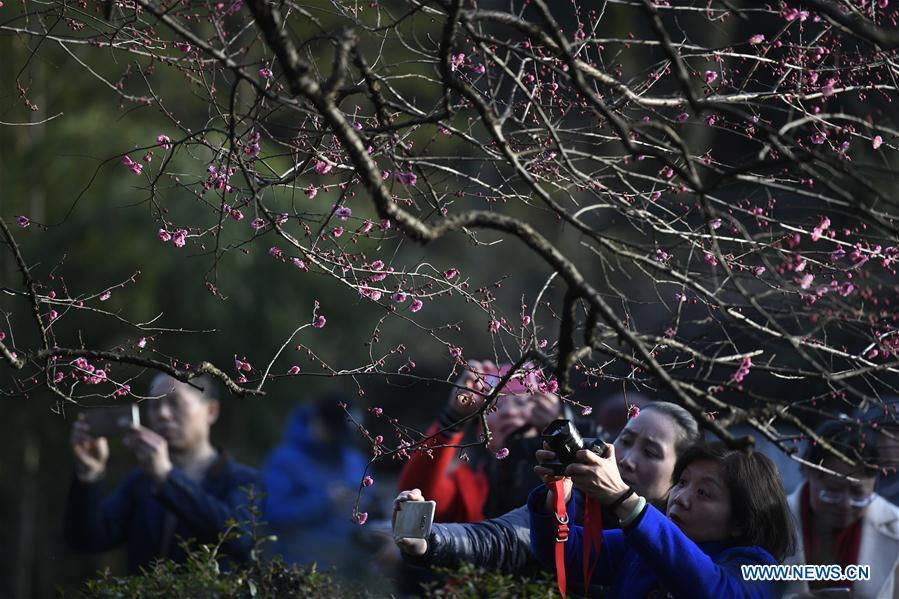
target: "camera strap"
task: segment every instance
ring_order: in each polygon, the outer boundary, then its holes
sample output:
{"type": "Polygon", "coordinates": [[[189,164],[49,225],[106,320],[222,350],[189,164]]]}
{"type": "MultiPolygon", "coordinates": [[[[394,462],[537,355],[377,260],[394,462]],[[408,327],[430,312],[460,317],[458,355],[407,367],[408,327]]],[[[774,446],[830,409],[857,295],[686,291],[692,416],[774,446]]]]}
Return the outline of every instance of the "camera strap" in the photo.
{"type": "Polygon", "coordinates": [[[583,527],[583,559],[584,593],[586,597],[592,576],[598,564],[601,550],[603,526],[602,519],[602,505],[600,501],[594,498],[586,497],[583,527]],[[595,548],[595,553],[591,552],[595,548]]]}
{"type": "MultiPolygon", "coordinates": [[[[603,525],[602,524],[602,505],[597,499],[586,497],[583,533],[583,563],[584,593],[586,597],[592,576],[598,563],[601,550],[603,525]]],[[[563,598],[566,596],[567,581],[565,568],[564,547],[569,535],[569,518],[567,514],[564,498],[564,483],[561,479],[553,482],[550,486],[550,491],[553,495],[554,513],[556,529],[555,540],[555,562],[558,587],[563,598]]]]}
{"type": "Polygon", "coordinates": [[[564,552],[565,544],[568,538],[569,528],[568,524],[569,520],[566,510],[564,494],[564,483],[562,479],[551,482],[550,491],[553,495],[554,501],[554,510],[556,534],[555,535],[555,564],[557,576],[557,583],[562,597],[566,597],[566,578],[564,552]]]}

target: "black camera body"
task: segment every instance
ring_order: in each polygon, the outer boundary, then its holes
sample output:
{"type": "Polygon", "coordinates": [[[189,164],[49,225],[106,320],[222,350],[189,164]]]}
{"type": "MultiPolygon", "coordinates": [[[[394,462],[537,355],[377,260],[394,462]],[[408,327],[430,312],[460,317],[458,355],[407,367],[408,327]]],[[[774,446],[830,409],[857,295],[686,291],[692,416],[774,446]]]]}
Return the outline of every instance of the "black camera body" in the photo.
{"type": "Polygon", "coordinates": [[[556,461],[541,464],[550,469],[558,476],[564,476],[565,470],[568,465],[576,461],[576,453],[584,449],[592,451],[602,457],[607,453],[606,443],[597,438],[582,438],[577,429],[571,421],[566,419],[557,419],[547,426],[541,436],[550,448],[556,455],[556,461]]]}

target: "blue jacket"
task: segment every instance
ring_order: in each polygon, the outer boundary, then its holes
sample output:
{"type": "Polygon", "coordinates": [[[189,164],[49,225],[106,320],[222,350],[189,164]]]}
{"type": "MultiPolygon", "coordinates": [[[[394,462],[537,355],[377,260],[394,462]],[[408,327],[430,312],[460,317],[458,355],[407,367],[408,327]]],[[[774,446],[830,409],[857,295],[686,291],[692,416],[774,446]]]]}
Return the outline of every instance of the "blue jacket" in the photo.
{"type": "Polygon", "coordinates": [[[247,560],[254,543],[245,525],[250,521],[249,498],[243,488],[253,486],[261,493],[257,471],[235,462],[221,453],[220,458],[207,472],[201,484],[196,483],[177,468],[173,469],[164,483],[156,493],[153,482],[140,471],[134,471],[104,499],[102,482],[84,483],[73,477],[67,504],[64,531],[66,542],[73,551],[87,553],[103,552],[125,544],[127,549],[129,572],[135,573],[158,558],[168,558],[180,563],[186,558],[179,541],[193,539],[202,544],[218,543],[218,535],[228,529],[228,521],[232,519],[244,525],[240,537],[224,544],[222,550],[226,556],[238,561],[247,560]]]}
{"type": "MultiPolygon", "coordinates": [[[[603,532],[601,554],[591,583],[609,587],[606,599],[643,599],[653,590],[662,590],[659,596],[664,598],[666,592],[676,599],[768,599],[776,597],[774,586],[770,583],[747,582],[743,580],[740,566],[750,564],[775,564],[775,559],[759,546],[731,546],[721,543],[695,544],[673,523],[654,507],[648,505],[637,523],[626,530],[608,530],[603,532]]],[[[528,502],[531,524],[531,548],[538,560],[555,573],[554,554],[555,537],[554,516],[545,511],[547,488],[543,485],[532,491],[528,502]]],[[[565,561],[568,577],[579,579],[583,571],[582,526],[572,526],[565,547],[565,561]]]]}
{"type": "Polygon", "coordinates": [[[360,452],[347,443],[322,444],[313,438],[310,428],[314,407],[302,405],[293,411],[287,423],[284,440],[267,456],[263,472],[266,495],[264,518],[279,539],[273,548],[291,563],[303,563],[321,557],[323,547],[318,546],[323,542],[343,543],[356,527],[351,521],[351,508],[364,473],[367,461],[360,452]],[[338,502],[328,489],[340,491],[343,496],[338,502]]]}

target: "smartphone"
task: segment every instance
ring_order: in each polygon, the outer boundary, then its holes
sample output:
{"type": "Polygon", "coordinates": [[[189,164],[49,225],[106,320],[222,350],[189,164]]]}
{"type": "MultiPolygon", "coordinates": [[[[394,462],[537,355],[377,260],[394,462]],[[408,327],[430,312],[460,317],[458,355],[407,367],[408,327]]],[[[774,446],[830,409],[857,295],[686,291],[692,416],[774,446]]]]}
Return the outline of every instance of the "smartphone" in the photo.
{"type": "Polygon", "coordinates": [[[130,429],[131,425],[140,425],[140,414],[137,404],[131,404],[127,406],[115,407],[93,408],[82,412],[83,418],[88,426],[88,433],[94,437],[121,437],[130,429]]]}
{"type": "Polygon", "coordinates": [[[393,528],[394,538],[419,538],[424,539],[429,536],[436,506],[436,501],[407,501],[399,504],[393,528]]]}

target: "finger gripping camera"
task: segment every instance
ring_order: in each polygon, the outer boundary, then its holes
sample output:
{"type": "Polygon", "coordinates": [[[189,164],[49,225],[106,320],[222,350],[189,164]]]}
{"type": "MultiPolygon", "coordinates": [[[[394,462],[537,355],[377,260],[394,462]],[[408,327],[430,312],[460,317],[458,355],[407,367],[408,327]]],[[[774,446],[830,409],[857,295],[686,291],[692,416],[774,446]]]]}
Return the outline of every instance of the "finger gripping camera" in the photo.
{"type": "Polygon", "coordinates": [[[595,438],[582,438],[575,426],[569,419],[557,419],[547,426],[542,434],[542,438],[556,455],[556,460],[541,465],[550,469],[558,476],[563,476],[567,466],[576,461],[576,453],[584,448],[604,457],[607,451],[606,445],[602,440],[595,438]]]}

